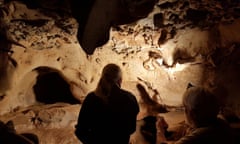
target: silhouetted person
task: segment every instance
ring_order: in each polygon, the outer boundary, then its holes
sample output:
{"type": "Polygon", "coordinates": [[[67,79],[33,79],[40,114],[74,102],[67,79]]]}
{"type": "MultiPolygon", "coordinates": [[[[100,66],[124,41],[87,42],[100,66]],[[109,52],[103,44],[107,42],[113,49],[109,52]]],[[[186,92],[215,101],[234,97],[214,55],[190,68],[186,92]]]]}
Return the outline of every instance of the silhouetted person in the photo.
{"type": "Polygon", "coordinates": [[[78,138],[85,144],[128,144],[130,136],[136,129],[136,117],[139,111],[139,107],[136,99],[134,95],[129,92],[124,90],[120,88],[122,80],[122,73],[120,67],[114,64],[108,64],[103,69],[101,78],[95,91],[88,94],[85,99],[83,103],[80,111],[75,133],[78,138]]]}
{"type": "MultiPolygon", "coordinates": [[[[178,140],[175,144],[233,144],[233,138],[232,131],[228,124],[224,121],[223,120],[218,118],[217,116],[219,112],[219,107],[218,102],[215,96],[210,92],[202,88],[198,87],[191,87],[189,88],[188,88],[184,95],[183,100],[183,105],[185,108],[185,115],[187,124],[192,128],[191,132],[178,140]]],[[[158,143],[162,143],[167,140],[163,134],[164,132],[162,125],[162,121],[163,123],[164,121],[163,117],[159,117],[156,125],[158,130],[157,131],[158,143]]]]}

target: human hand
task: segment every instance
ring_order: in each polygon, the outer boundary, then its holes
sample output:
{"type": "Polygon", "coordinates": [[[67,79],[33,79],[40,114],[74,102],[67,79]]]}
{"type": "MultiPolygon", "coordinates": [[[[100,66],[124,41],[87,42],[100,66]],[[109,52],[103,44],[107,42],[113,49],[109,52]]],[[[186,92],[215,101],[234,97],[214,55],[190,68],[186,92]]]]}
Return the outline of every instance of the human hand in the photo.
{"type": "Polygon", "coordinates": [[[168,125],[163,116],[158,115],[157,118],[156,124],[157,134],[156,133],[157,139],[157,143],[159,143],[166,142],[167,140],[165,136],[166,130],[167,132],[168,125]]]}
{"type": "Polygon", "coordinates": [[[138,83],[136,86],[138,90],[139,91],[141,96],[145,98],[146,97],[150,97],[150,96],[147,92],[143,85],[138,83]]]}

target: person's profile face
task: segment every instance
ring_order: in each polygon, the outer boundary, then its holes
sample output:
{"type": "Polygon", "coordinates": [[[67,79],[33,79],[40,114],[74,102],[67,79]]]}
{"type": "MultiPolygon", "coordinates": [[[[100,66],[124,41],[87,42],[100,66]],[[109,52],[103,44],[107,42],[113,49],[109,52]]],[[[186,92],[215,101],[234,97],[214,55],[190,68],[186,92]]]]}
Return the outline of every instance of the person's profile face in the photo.
{"type": "Polygon", "coordinates": [[[122,82],[122,78],[118,78],[120,79],[117,81],[118,86],[121,87],[122,82]]]}
{"type": "Polygon", "coordinates": [[[117,82],[118,86],[121,87],[122,81],[122,72],[120,71],[118,75],[119,78],[117,82]]]}

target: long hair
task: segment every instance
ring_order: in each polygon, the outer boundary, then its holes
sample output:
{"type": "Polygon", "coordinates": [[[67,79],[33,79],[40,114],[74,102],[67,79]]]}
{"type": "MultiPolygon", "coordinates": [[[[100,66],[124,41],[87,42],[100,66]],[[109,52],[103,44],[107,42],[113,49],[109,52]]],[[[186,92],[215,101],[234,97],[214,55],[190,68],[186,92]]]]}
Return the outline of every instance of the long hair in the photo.
{"type": "Polygon", "coordinates": [[[108,100],[107,99],[110,94],[111,90],[113,86],[118,85],[119,79],[120,81],[122,77],[122,73],[121,70],[119,66],[115,64],[108,64],[103,68],[101,77],[98,83],[97,87],[95,91],[95,94],[100,97],[104,100],[108,100]]]}

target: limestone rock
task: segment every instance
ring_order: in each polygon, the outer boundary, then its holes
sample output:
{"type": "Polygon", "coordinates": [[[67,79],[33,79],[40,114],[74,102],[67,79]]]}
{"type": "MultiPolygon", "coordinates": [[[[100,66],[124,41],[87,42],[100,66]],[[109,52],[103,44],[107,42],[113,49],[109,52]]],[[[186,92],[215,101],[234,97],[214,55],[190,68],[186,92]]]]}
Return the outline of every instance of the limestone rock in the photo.
{"type": "Polygon", "coordinates": [[[140,106],[139,120],[157,111],[158,106],[164,105],[172,111],[181,109],[182,96],[189,83],[210,88],[216,92],[225,105],[225,113],[240,118],[239,109],[239,56],[240,30],[239,5],[238,1],[232,1],[204,0],[200,1],[194,0],[160,0],[154,7],[153,11],[146,17],[129,24],[114,25],[110,28],[109,37],[106,44],[100,46],[95,49],[92,55],[87,55],[79,43],[77,36],[79,22],[69,13],[67,9],[61,8],[59,13],[45,3],[39,4],[42,6],[30,6],[19,1],[0,1],[0,21],[1,25],[0,54],[0,120],[7,121],[12,119],[18,132],[30,132],[38,135],[42,143],[78,143],[73,134],[79,108],[79,104],[83,101],[87,93],[94,90],[100,77],[102,68],[109,63],[116,63],[123,69],[123,88],[128,90],[136,96],[140,106]],[[155,105],[149,107],[149,101],[144,100],[136,86],[141,83],[149,95],[148,100],[155,105]],[[49,92],[43,83],[51,83],[53,91],[49,92]],[[194,18],[199,14],[202,18],[194,18]],[[78,100],[72,103],[73,99],[78,100]]]}

